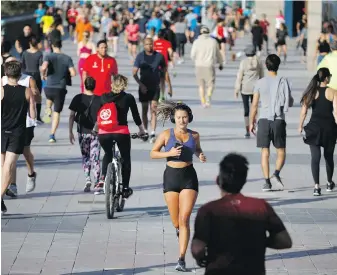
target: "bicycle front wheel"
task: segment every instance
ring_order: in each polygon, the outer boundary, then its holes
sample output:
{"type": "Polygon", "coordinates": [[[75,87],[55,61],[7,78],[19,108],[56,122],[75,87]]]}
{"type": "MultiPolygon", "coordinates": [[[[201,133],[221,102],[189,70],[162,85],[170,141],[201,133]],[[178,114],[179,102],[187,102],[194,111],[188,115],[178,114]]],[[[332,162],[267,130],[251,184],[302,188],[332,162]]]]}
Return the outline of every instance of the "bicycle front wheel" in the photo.
{"type": "Polygon", "coordinates": [[[115,197],[116,174],[115,171],[115,166],[111,163],[110,162],[107,169],[107,173],[105,181],[105,198],[106,214],[108,219],[112,219],[114,216],[116,195],[115,197]]]}

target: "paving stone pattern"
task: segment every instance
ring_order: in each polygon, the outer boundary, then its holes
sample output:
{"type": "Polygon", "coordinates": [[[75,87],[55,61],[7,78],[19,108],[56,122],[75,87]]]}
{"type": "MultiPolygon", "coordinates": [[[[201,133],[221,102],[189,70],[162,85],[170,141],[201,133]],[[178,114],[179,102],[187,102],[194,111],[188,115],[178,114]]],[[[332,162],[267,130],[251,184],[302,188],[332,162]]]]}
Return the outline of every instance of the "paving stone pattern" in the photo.
{"type": "MultiPolygon", "coordinates": [[[[19,159],[18,180],[19,198],[14,200],[7,199],[8,214],[2,217],[2,251],[1,274],[35,274],[60,275],[73,274],[90,275],[173,274],[178,255],[177,240],[162,195],[162,177],[166,162],[150,160],[149,153],[151,145],[137,140],[132,140],[132,174],[131,185],[134,189],[134,195],[127,203],[124,212],[116,214],[117,219],[107,221],[104,210],[104,196],[82,193],[85,180],[82,170],[79,145],[70,145],[68,138],[68,106],[73,96],[80,91],[78,76],[68,91],[65,108],[62,114],[56,144],[48,144],[50,125],[36,127],[32,149],[35,155],[37,176],[37,189],[31,194],[24,194],[27,170],[23,158],[19,159]]],[[[300,96],[308,83],[311,75],[300,62],[300,52],[290,49],[288,64],[281,65],[280,74],[290,79],[296,104],[287,115],[288,148],[287,162],[281,174],[287,190],[281,192],[261,193],[263,181],[260,166],[260,155],[255,138],[244,139],[243,107],[240,99],[234,99],[234,84],[239,61],[228,63],[222,72],[217,72],[216,88],[211,109],[202,109],[199,103],[193,66],[188,56],[185,63],[177,67],[177,77],[172,79],[174,90],[174,99],[184,101],[192,107],[195,119],[191,127],[200,132],[202,146],[208,158],[208,162],[204,164],[194,161],[200,182],[200,193],[191,220],[192,226],[197,209],[206,202],[219,197],[219,192],[214,183],[220,159],[230,151],[240,152],[248,158],[250,163],[249,178],[244,190],[245,194],[265,198],[271,203],[284,222],[293,239],[294,248],[284,251],[267,250],[266,259],[267,274],[292,275],[337,275],[337,204],[336,193],[327,194],[324,190],[321,198],[312,197],[312,181],[309,149],[302,141],[297,132],[300,108],[299,104],[300,96]]],[[[120,73],[130,77],[129,91],[138,98],[136,82],[131,78],[131,64],[125,48],[120,46],[121,52],[117,59],[120,73]]],[[[188,251],[186,259],[191,274],[203,274],[203,269],[198,268],[188,251]]],[[[72,56],[77,64],[76,51],[73,43],[65,42],[63,51],[72,56]]],[[[249,39],[239,40],[235,49],[243,50],[249,39]]],[[[322,165],[320,181],[325,182],[325,169],[322,165]]],[[[130,116],[130,126],[132,133],[137,130],[130,116]]],[[[271,161],[275,162],[275,151],[272,150],[271,161]]],[[[158,131],[162,130],[161,124],[158,131]]]]}

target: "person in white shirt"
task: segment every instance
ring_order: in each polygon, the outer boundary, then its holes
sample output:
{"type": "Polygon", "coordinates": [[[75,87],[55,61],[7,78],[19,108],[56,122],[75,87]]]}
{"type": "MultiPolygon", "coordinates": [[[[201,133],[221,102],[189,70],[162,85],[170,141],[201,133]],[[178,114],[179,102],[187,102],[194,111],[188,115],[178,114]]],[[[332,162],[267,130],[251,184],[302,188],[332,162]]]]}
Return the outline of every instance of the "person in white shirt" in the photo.
{"type": "MultiPolygon", "coordinates": [[[[30,118],[29,113],[27,113],[26,124],[25,138],[25,142],[23,154],[25,158],[27,166],[28,172],[26,187],[26,192],[30,192],[34,191],[36,184],[36,173],[34,170],[34,156],[31,151],[30,145],[34,137],[34,129],[37,124],[36,119],[30,118]]],[[[41,97],[40,92],[37,87],[35,80],[30,76],[23,73],[18,81],[18,84],[25,87],[30,88],[32,92],[36,98],[41,97]]],[[[12,182],[7,190],[6,195],[14,198],[18,195],[17,191],[16,180],[16,171],[12,178],[12,182]]],[[[2,85],[6,85],[8,82],[8,77],[3,75],[2,80],[2,85]]],[[[14,57],[10,57],[5,61],[7,62],[11,61],[16,60],[14,57]]]]}

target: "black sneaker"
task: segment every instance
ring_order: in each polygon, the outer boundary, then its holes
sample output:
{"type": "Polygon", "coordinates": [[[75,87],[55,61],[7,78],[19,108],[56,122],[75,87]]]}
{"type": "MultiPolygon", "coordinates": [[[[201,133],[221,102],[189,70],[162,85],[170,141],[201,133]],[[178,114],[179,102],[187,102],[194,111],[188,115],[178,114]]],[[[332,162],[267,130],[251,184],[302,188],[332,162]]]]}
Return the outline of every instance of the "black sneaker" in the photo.
{"type": "Polygon", "coordinates": [[[321,196],[321,188],[315,188],[313,194],[315,196],[321,196]]]}
{"type": "Polygon", "coordinates": [[[1,204],[1,208],[2,214],[6,213],[7,212],[7,208],[5,204],[3,199],[2,198],[1,204]]]}
{"type": "Polygon", "coordinates": [[[284,186],[282,182],[280,177],[274,174],[270,179],[271,182],[274,187],[274,190],[281,191],[284,189],[284,186]]]}
{"type": "Polygon", "coordinates": [[[186,267],[186,263],[185,260],[181,259],[179,259],[177,264],[175,270],[185,272],[187,271],[186,267]]]}
{"type": "Polygon", "coordinates": [[[130,188],[123,188],[123,192],[122,197],[126,199],[127,199],[133,194],[133,190],[130,188]]]}
{"type": "Polygon", "coordinates": [[[263,186],[262,191],[267,192],[272,190],[272,186],[271,183],[265,183],[263,186]]]}
{"type": "Polygon", "coordinates": [[[329,183],[328,181],[326,191],[328,192],[332,192],[333,191],[335,187],[335,183],[332,181],[329,183]]]}

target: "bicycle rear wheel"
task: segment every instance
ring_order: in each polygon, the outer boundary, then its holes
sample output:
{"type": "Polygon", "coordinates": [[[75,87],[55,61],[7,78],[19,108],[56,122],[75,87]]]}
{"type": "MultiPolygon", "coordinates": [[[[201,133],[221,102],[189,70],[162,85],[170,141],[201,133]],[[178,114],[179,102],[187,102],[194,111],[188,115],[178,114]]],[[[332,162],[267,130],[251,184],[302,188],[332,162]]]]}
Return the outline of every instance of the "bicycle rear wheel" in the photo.
{"type": "Polygon", "coordinates": [[[115,197],[116,174],[115,171],[115,166],[111,163],[110,162],[107,169],[107,173],[105,181],[105,198],[106,214],[108,219],[112,219],[114,216],[116,195],[115,197]]]}

